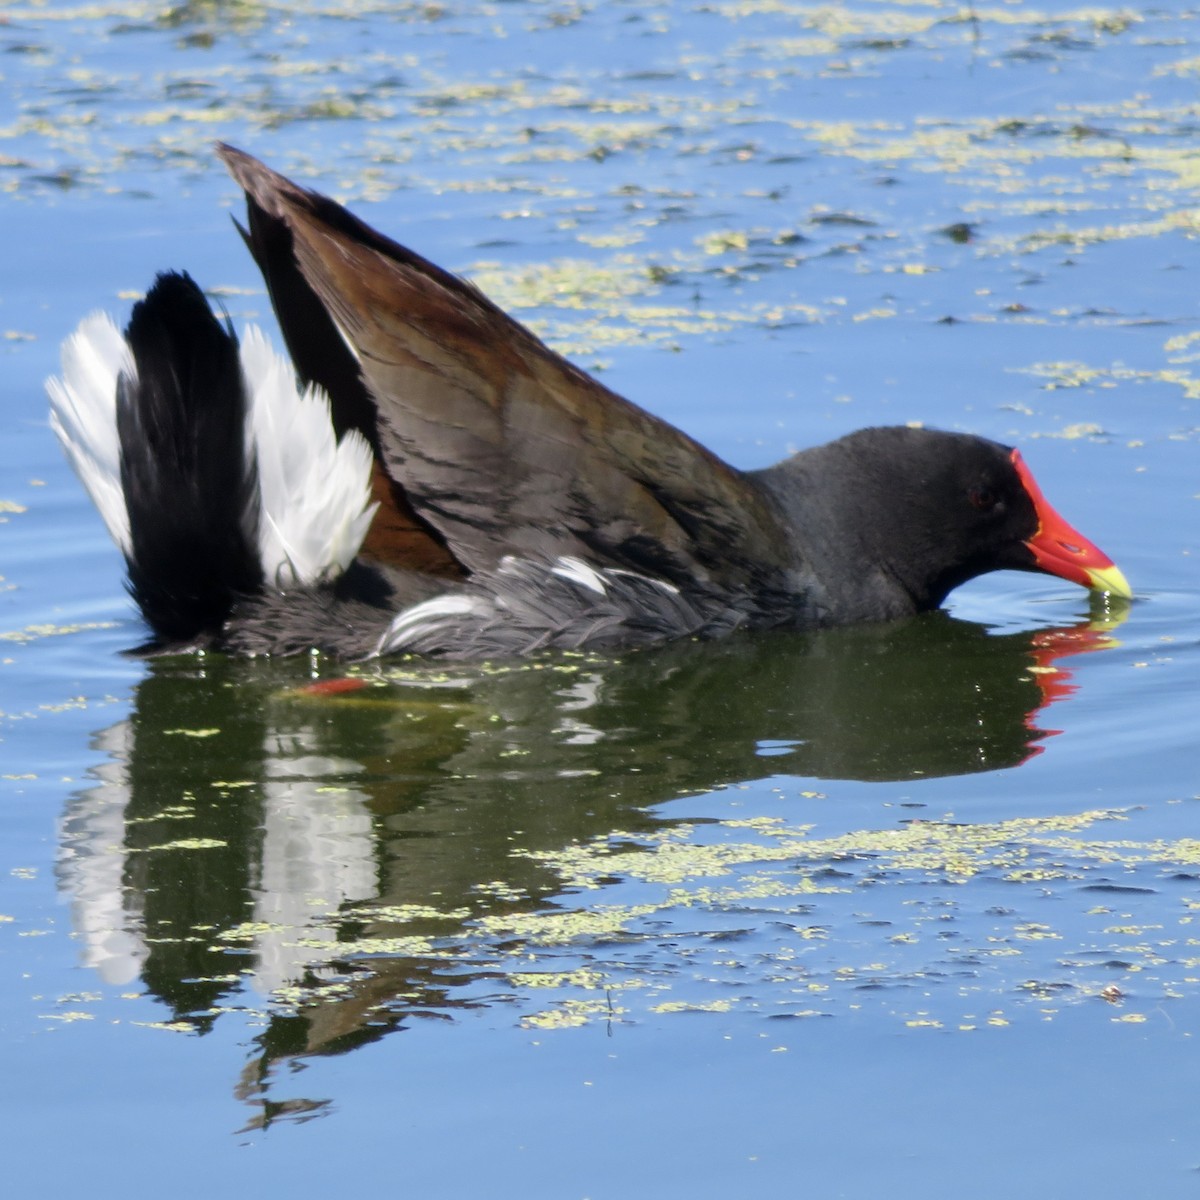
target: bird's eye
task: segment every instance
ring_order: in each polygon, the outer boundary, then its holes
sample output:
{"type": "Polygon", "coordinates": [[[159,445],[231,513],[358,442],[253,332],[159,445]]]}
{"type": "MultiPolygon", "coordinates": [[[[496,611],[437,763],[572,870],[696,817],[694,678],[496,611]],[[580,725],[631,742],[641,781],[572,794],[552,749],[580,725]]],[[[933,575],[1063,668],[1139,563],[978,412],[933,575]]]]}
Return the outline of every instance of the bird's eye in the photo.
{"type": "Polygon", "coordinates": [[[980,511],[985,513],[993,511],[999,503],[999,497],[995,491],[984,485],[969,489],[968,498],[973,507],[980,511]]]}

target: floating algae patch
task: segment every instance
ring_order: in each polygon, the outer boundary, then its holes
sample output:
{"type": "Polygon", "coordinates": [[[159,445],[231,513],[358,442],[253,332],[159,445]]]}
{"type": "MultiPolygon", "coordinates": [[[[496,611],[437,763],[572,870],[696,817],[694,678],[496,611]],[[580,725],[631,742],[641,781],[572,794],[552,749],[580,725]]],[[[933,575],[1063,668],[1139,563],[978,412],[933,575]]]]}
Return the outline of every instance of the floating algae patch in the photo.
{"type": "Polygon", "coordinates": [[[1111,389],[1124,384],[1160,384],[1179,389],[1184,399],[1193,400],[1200,398],[1200,380],[1184,367],[1171,367],[1140,369],[1118,365],[1098,366],[1077,362],[1042,362],[1023,368],[1022,372],[1045,381],[1041,384],[1046,390],[1097,388],[1111,389]]]}
{"type": "Polygon", "coordinates": [[[1056,900],[1106,893],[1163,906],[1158,874],[1193,869],[1200,863],[1200,842],[1106,840],[1094,835],[1126,814],[1108,811],[970,825],[931,821],[814,840],[807,829],[774,819],[674,826],[646,839],[619,833],[536,859],[555,865],[567,889],[561,909],[481,917],[474,928],[504,949],[501,957],[520,961],[507,973],[522,1008],[527,989],[561,993],[561,1009],[540,1002],[523,1020],[542,1029],[585,1020],[643,1020],[672,1014],[750,1009],[771,1016],[831,1015],[880,1004],[909,1023],[934,1009],[952,1008],[947,1024],[1006,1025],[1000,1007],[1037,1005],[1040,1020],[1068,1003],[1096,997],[1118,977],[1121,997],[1180,996],[1200,985],[1194,905],[1181,895],[1166,922],[1113,922],[1113,907],[1075,904],[1032,920],[1029,910],[1056,900]],[[1156,871],[1154,886],[1128,890],[1112,879],[1156,871]],[[598,990],[607,998],[588,1007],[580,995],[598,990]],[[571,896],[594,896],[588,908],[573,907],[571,896]]]}
{"type": "Polygon", "coordinates": [[[496,264],[480,264],[470,272],[470,279],[502,307],[522,314],[522,319],[559,352],[578,355],[626,344],[671,344],[688,339],[709,337],[745,325],[773,328],[785,325],[817,323],[826,318],[835,306],[819,307],[798,299],[750,301],[734,297],[725,305],[683,303],[684,287],[715,270],[732,278],[759,271],[793,267],[800,263],[797,254],[784,248],[788,238],[787,231],[757,230],[734,234],[726,231],[701,240],[693,249],[650,258],[621,253],[603,263],[589,260],[559,260],[504,268],[496,264]]]}
{"type": "Polygon", "coordinates": [[[50,637],[68,636],[91,631],[111,629],[117,627],[117,622],[80,622],[67,624],[44,623],[26,626],[21,630],[0,631],[0,640],[20,644],[27,644],[50,637]]]}
{"type": "Polygon", "coordinates": [[[1061,817],[1021,818],[988,826],[915,821],[899,829],[855,832],[832,838],[810,839],[808,827],[791,825],[782,818],[768,817],[717,822],[714,826],[675,825],[635,846],[629,834],[615,833],[585,845],[558,852],[535,852],[528,856],[553,867],[568,887],[582,889],[599,887],[598,879],[615,876],[663,885],[733,875],[754,864],[789,862],[798,867],[867,860],[885,870],[939,872],[949,879],[966,879],[984,869],[1013,866],[1039,850],[1073,848],[1077,842],[1057,836],[1084,830],[1097,822],[1124,819],[1115,809],[1061,817]],[[713,830],[729,833],[745,832],[757,835],[756,841],[713,840],[713,830]],[[702,832],[705,841],[693,840],[702,832]]]}
{"type": "Polygon", "coordinates": [[[512,861],[532,860],[558,876],[560,890],[539,902],[494,880],[487,895],[504,903],[448,906],[358,903],[294,926],[243,924],[218,936],[218,944],[252,950],[268,939],[308,965],[272,990],[273,1001],[314,1020],[324,1006],[372,1013],[371,1020],[400,1021],[409,1009],[493,1006],[514,1010],[524,1027],[546,1031],[595,1022],[646,1022],[744,1012],[768,1018],[833,1017],[871,1008],[910,1026],[967,1030],[1004,1027],[1023,1015],[1051,1020],[1070,1004],[1096,1000],[1113,1004],[1120,1017],[1200,990],[1200,906],[1189,891],[1200,874],[1200,842],[1112,837],[1137,818],[1127,811],[1100,811],[980,823],[922,821],[825,837],[777,817],[674,823],[647,834],[618,831],[552,852],[513,849],[512,861]]]}

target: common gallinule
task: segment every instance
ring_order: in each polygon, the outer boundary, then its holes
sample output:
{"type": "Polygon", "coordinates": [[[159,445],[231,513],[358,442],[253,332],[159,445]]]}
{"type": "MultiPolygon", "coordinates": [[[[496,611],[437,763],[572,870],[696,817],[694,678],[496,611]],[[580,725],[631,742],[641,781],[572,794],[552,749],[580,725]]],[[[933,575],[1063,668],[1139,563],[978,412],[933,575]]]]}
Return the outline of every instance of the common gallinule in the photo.
{"type": "Polygon", "coordinates": [[[905,427],[867,428],[759,471],[739,472],[670,425],[616,395],[554,352],[470,285],[383,236],[328,198],[299,187],[241,151],[222,145],[218,151],[247,196],[248,220],[242,234],[264,277],[295,368],[277,356],[254,328],[239,342],[186,274],[164,273],[134,310],[123,336],[102,313],[87,318],[64,345],[62,378],[49,381],[53,427],[127,561],[130,590],[153,634],[144,652],[213,649],[246,654],[324,651],[350,658],[405,652],[461,657],[520,654],[545,647],[610,649],[748,628],[817,626],[900,617],[936,607],[965,580],[999,568],[1045,571],[1090,588],[1129,597],[1123,573],[1049,506],[1017,451],[974,436],[905,427]]]}

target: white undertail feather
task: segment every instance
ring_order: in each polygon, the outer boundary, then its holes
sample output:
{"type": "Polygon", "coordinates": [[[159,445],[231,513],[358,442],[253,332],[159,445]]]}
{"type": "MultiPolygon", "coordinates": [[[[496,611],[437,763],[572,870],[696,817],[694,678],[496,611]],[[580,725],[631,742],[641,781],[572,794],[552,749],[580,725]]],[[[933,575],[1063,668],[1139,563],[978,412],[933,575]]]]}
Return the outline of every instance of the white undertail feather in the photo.
{"type": "Polygon", "coordinates": [[[568,580],[601,596],[607,595],[607,588],[600,571],[575,556],[560,556],[551,570],[553,574],[568,580]]]}
{"type": "Polygon", "coordinates": [[[495,606],[484,598],[457,593],[434,597],[403,609],[391,622],[372,652],[372,656],[382,656],[404,648],[416,640],[437,632],[444,627],[448,630],[456,627],[461,618],[470,616],[482,620],[494,615],[495,606]]]}
{"type": "Polygon", "coordinates": [[[129,519],[121,484],[119,443],[116,422],[117,382],[121,372],[135,378],[135,369],[130,349],[110,317],[99,311],[85,318],[61,348],[62,377],[51,377],[46,383],[51,405],[50,424],[59,439],[70,462],[100,514],[112,538],[127,558],[131,549],[129,519]]]}
{"type": "Polygon", "coordinates": [[[360,547],[377,507],[370,499],[372,453],[368,442],[356,431],[349,431],[339,442],[332,426],[329,403],[321,389],[311,387],[299,393],[292,366],[275,352],[257,327],[248,327],[241,343],[241,361],[249,399],[247,444],[256,454],[260,495],[259,554],[267,581],[282,588],[333,580],[347,568],[360,547]]]}

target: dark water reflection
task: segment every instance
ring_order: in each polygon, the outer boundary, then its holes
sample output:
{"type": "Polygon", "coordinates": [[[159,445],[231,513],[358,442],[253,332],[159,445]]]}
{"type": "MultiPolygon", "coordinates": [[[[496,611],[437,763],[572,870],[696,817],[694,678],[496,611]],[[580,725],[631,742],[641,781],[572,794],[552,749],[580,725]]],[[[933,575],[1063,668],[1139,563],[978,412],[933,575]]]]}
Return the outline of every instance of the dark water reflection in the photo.
{"type": "Polygon", "coordinates": [[[473,923],[486,914],[571,904],[558,876],[535,857],[618,831],[635,835],[664,825],[650,807],[676,797],[777,775],[879,781],[966,774],[1017,766],[1035,754],[1054,721],[1048,706],[1071,689],[1067,656],[1110,643],[1098,625],[997,635],[976,624],[934,614],[905,624],[677,646],[616,661],[558,658],[506,669],[364,677],[364,690],[335,695],[308,690],[309,666],[185,658],[156,661],[137,689],[131,717],[98,737],[111,759],[99,772],[102,782],[72,798],[63,824],[59,872],[89,964],[109,983],[140,979],[178,1021],[204,1032],[252,986],[270,1014],[246,1086],[252,1094],[265,1067],[280,1056],[344,1051],[424,1014],[486,1001],[476,985],[489,973],[471,947],[473,923]]]}

